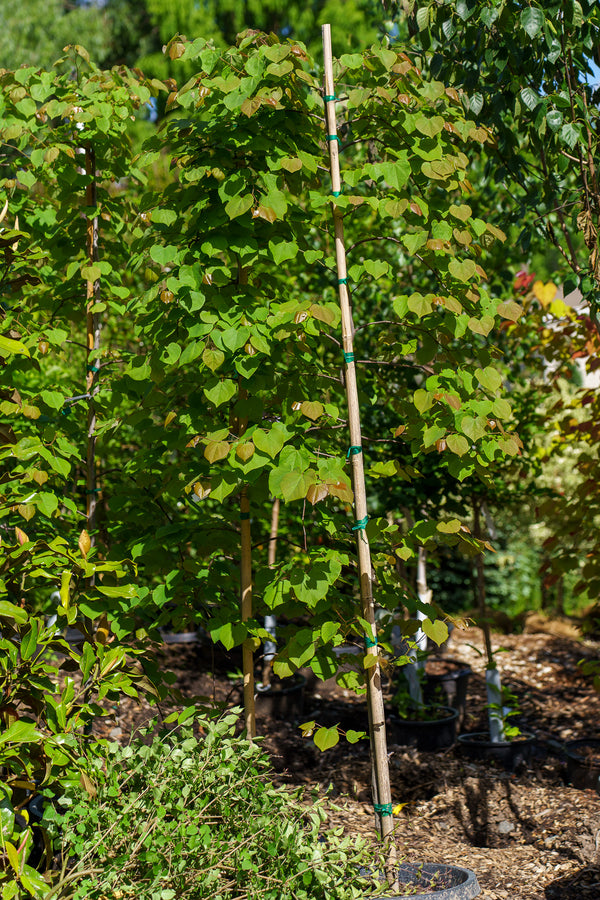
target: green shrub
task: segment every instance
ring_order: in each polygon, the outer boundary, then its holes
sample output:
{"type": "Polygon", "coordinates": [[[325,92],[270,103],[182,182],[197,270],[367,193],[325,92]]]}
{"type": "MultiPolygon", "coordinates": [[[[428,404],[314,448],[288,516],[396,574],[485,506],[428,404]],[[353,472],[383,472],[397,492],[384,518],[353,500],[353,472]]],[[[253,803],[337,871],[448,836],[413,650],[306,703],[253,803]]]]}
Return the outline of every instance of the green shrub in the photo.
{"type": "Polygon", "coordinates": [[[86,792],[63,796],[46,815],[48,828],[54,830],[56,845],[62,851],[63,870],[51,897],[78,900],[114,900],[134,897],[138,900],[254,898],[264,900],[351,898],[365,895],[365,880],[359,876],[359,867],[366,864],[366,847],[335,831],[321,832],[325,816],[321,802],[303,803],[299,791],[272,785],[268,759],[259,746],[233,734],[238,715],[232,713],[216,721],[198,720],[196,731],[186,726],[156,735],[149,744],[137,739],[126,747],[102,741],[86,792]]]}

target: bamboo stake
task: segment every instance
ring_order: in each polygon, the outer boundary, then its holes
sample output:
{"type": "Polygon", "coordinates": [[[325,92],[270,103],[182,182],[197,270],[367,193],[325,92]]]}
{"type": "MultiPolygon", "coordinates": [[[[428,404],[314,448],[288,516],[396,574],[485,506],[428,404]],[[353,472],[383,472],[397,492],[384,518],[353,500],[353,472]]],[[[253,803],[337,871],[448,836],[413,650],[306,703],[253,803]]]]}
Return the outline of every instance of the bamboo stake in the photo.
{"type": "MultiPolygon", "coordinates": [[[[247,485],[242,488],[240,501],[241,555],[241,615],[243,623],[252,617],[252,575],[250,505],[247,485]]],[[[254,680],[254,662],[252,644],[250,640],[246,639],[243,644],[242,650],[243,658],[243,690],[245,721],[247,737],[251,742],[256,735],[256,724],[254,695],[255,691],[254,680]]]]}
{"type": "MultiPolygon", "coordinates": [[[[240,497],[240,548],[241,554],[240,577],[240,605],[242,622],[248,621],[252,616],[252,558],[249,488],[244,484],[240,497]]],[[[256,735],[254,664],[252,643],[250,639],[245,639],[242,648],[243,690],[244,712],[247,737],[251,742],[256,735]]],[[[235,418],[234,431],[240,439],[247,429],[248,421],[247,417],[235,418]]],[[[247,284],[247,270],[238,264],[238,285],[247,284]]],[[[239,385],[238,401],[247,400],[247,391],[239,385]]]]}
{"type": "MultiPolygon", "coordinates": [[[[388,863],[392,866],[396,857],[392,839],[393,820],[387,749],[384,706],[378,653],[374,603],[372,589],[372,570],[370,549],[365,529],[368,516],[362,447],[360,412],[353,348],[354,331],[347,280],[346,256],[342,212],[334,206],[333,211],[335,245],[342,324],[342,336],[345,365],[345,376],[351,448],[350,452],[356,521],[353,528],[356,532],[362,615],[369,627],[366,636],[366,654],[375,657],[376,662],[366,669],[374,808],[380,833],[388,842],[388,863]]],[[[339,158],[339,140],[337,136],[330,24],[324,24],[322,28],[325,76],[325,108],[333,195],[341,193],[339,158]]]]}

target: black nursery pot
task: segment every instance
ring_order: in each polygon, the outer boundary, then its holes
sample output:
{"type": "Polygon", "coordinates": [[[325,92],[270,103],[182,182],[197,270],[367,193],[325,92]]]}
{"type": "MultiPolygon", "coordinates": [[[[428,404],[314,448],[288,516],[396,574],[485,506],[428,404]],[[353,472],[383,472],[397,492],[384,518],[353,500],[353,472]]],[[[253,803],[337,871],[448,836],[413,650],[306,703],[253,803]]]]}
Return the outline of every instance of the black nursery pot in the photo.
{"type": "MultiPolygon", "coordinates": [[[[444,864],[420,864],[402,863],[398,871],[398,878],[400,885],[411,886],[410,894],[400,894],[385,900],[401,900],[406,897],[415,898],[431,898],[431,900],[472,900],[480,894],[481,890],[474,872],[468,869],[444,864]]],[[[372,900],[380,900],[379,897],[372,900]]]]}
{"type": "Polygon", "coordinates": [[[507,771],[512,771],[520,764],[529,761],[535,750],[535,738],[532,734],[524,733],[510,741],[492,742],[488,732],[462,734],[458,736],[458,744],[467,758],[495,762],[500,765],[507,771]]]}
{"type": "Polygon", "coordinates": [[[600,739],[589,738],[570,741],[565,744],[565,751],[567,763],[567,784],[579,789],[594,789],[600,793],[600,739]]]}
{"type": "Polygon", "coordinates": [[[469,678],[472,672],[471,667],[467,664],[455,659],[440,657],[430,657],[425,664],[425,681],[423,687],[423,697],[426,703],[440,702],[447,706],[458,710],[458,727],[459,729],[464,719],[469,678]]]}
{"type": "Polygon", "coordinates": [[[451,747],[456,739],[456,734],[458,714],[457,710],[449,707],[434,706],[430,708],[436,711],[439,717],[427,719],[410,719],[391,714],[387,722],[387,731],[390,742],[406,746],[413,746],[422,751],[435,751],[451,747]]]}
{"type": "Polygon", "coordinates": [[[255,702],[257,715],[268,716],[279,718],[291,718],[301,715],[303,707],[304,693],[306,678],[298,673],[288,678],[283,679],[273,678],[270,684],[264,687],[261,683],[256,685],[255,702]]]}

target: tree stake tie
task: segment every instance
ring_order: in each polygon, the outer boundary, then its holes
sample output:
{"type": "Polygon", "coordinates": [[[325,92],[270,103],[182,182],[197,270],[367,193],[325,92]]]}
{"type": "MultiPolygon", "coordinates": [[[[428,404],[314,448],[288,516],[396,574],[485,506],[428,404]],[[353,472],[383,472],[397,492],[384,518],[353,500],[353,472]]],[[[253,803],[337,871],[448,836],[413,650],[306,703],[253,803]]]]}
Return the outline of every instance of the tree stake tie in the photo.
{"type": "Polygon", "coordinates": [[[362,453],[362,447],[360,446],[350,446],[348,450],[346,455],[346,459],[349,459],[351,456],[356,455],[362,453]]]}
{"type": "Polygon", "coordinates": [[[249,520],[250,518],[250,513],[248,513],[242,512],[244,513],[240,513],[240,520],[249,520]]]}
{"type": "MultiPolygon", "coordinates": [[[[367,515],[360,519],[356,521],[351,530],[354,532],[359,531],[364,531],[368,522],[369,517],[367,515]]],[[[366,537],[362,533],[361,537],[366,543],[366,537]]]]}
{"type": "Polygon", "coordinates": [[[367,649],[369,648],[376,647],[378,646],[378,642],[377,637],[373,638],[369,635],[365,635],[365,645],[367,649]]]}
{"type": "Polygon", "coordinates": [[[393,816],[393,804],[391,803],[380,804],[374,803],[374,811],[382,817],[387,816],[393,816]]]}
{"type": "Polygon", "coordinates": [[[343,354],[345,362],[347,363],[354,362],[355,360],[355,354],[352,352],[344,352],[343,354]]]}

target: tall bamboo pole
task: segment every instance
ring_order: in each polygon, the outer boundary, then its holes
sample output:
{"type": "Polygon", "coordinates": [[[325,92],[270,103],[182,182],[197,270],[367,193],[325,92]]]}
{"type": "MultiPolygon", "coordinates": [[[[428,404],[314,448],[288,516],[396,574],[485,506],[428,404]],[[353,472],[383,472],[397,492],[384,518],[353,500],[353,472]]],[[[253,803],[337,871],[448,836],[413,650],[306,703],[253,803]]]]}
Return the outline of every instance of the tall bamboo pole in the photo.
{"type": "MultiPolygon", "coordinates": [[[[372,570],[370,548],[365,529],[368,517],[361,434],[360,413],[353,348],[354,331],[347,280],[346,255],[342,212],[334,205],[333,210],[335,244],[342,326],[342,337],[345,366],[345,377],[351,448],[350,454],[355,511],[355,524],[352,529],[356,531],[362,614],[369,627],[365,638],[367,655],[375,657],[376,663],[366,668],[367,692],[372,769],[373,797],[377,823],[383,837],[389,840],[389,851],[393,853],[393,819],[385,724],[385,718],[380,666],[378,660],[377,638],[372,583],[372,570]]],[[[341,193],[339,158],[339,140],[337,136],[330,25],[325,23],[322,27],[325,77],[325,106],[332,186],[332,193],[336,196],[341,193]]]]}
{"type": "MultiPolygon", "coordinates": [[[[252,572],[250,506],[247,485],[242,488],[240,500],[241,560],[240,582],[241,600],[241,616],[244,623],[252,617],[252,572]]],[[[254,660],[251,640],[246,639],[242,646],[244,711],[247,737],[251,741],[256,735],[254,668],[254,660]]]]}
{"type": "MultiPolygon", "coordinates": [[[[240,572],[240,607],[242,623],[248,621],[252,616],[252,562],[250,504],[248,486],[244,484],[240,497],[240,551],[241,555],[240,572]]],[[[243,689],[244,713],[247,738],[251,741],[256,735],[254,660],[252,642],[248,638],[243,642],[242,651],[243,689]]],[[[247,416],[236,417],[234,424],[234,431],[240,439],[247,429],[248,421],[247,416]]],[[[238,285],[247,284],[247,269],[238,263],[238,285]]],[[[247,391],[240,385],[238,392],[238,400],[243,402],[248,396],[247,391]]]]}

